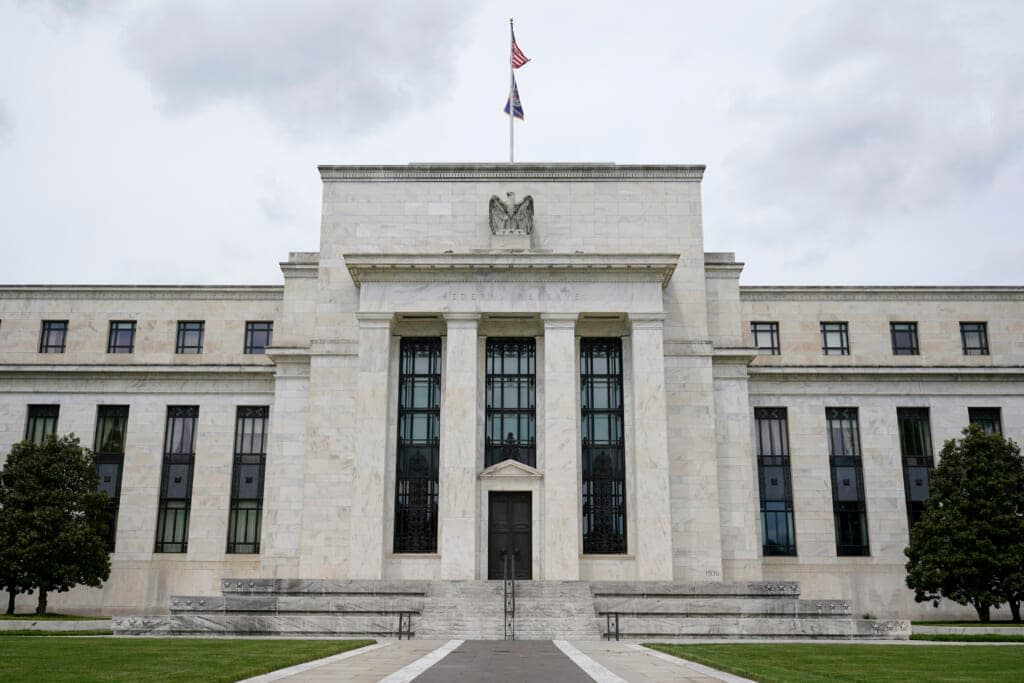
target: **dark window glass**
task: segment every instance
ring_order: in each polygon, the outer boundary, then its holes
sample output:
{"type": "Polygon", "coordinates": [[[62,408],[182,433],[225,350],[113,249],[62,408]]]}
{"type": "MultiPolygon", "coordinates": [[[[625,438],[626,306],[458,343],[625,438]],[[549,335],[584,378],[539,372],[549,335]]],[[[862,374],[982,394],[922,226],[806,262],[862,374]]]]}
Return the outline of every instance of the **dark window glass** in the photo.
{"type": "Polygon", "coordinates": [[[42,323],[39,347],[39,353],[64,353],[68,328],[68,321],[65,320],[61,321],[43,321],[42,323]]]}
{"type": "Polygon", "coordinates": [[[121,405],[100,405],[97,410],[97,419],[94,446],[95,460],[99,476],[99,490],[106,492],[110,499],[107,533],[108,548],[112,553],[115,549],[116,531],[124,462],[126,430],[129,411],[129,407],[121,405]]]}
{"type": "Polygon", "coordinates": [[[964,355],[989,355],[989,349],[986,322],[961,322],[960,326],[963,350],[964,355]]]}
{"type": "Polygon", "coordinates": [[[273,322],[265,321],[250,321],[246,323],[244,349],[244,353],[249,354],[263,354],[268,346],[270,346],[272,342],[273,322]]]}
{"type": "Polygon", "coordinates": [[[486,406],[485,465],[490,466],[507,459],[512,459],[531,466],[536,466],[535,363],[535,340],[531,338],[502,339],[488,338],[486,346],[486,406]]]}
{"type": "Polygon", "coordinates": [[[779,325],[778,322],[751,322],[751,328],[753,344],[761,354],[780,355],[779,325]]]}
{"type": "Polygon", "coordinates": [[[110,321],[107,352],[112,354],[121,353],[133,354],[136,328],[136,321],[110,321]]]}
{"type": "Polygon", "coordinates": [[[931,470],[934,465],[929,420],[929,410],[925,408],[898,408],[897,412],[903,468],[908,518],[908,528],[913,526],[920,518],[924,510],[924,504],[929,495],[929,490],[931,470]]]}
{"type": "Polygon", "coordinates": [[[204,321],[179,321],[177,328],[176,353],[181,354],[202,354],[204,333],[204,321]]]}
{"type": "Polygon", "coordinates": [[[47,437],[56,435],[59,412],[59,405],[28,405],[25,439],[41,445],[47,437]]]}
{"type": "Polygon", "coordinates": [[[580,378],[581,400],[583,545],[583,552],[589,554],[611,554],[627,552],[625,475],[624,453],[622,348],[620,338],[583,338],[580,342],[580,378]]]}
{"type": "Polygon", "coordinates": [[[757,438],[757,454],[761,508],[761,528],[764,555],[796,555],[796,546],[786,408],[755,408],[755,419],[757,438]]]}
{"type": "Polygon", "coordinates": [[[158,512],[155,552],[182,553],[187,552],[188,529],[195,455],[195,439],[199,410],[199,406],[168,406],[158,512]]]}
{"type": "Polygon", "coordinates": [[[821,322],[822,348],[824,355],[850,355],[850,350],[848,327],[848,322],[821,322]]]}
{"type": "Polygon", "coordinates": [[[990,435],[997,434],[1002,434],[1001,415],[1001,409],[997,407],[969,407],[968,410],[970,423],[979,425],[985,433],[990,435]]]}
{"type": "Polygon", "coordinates": [[[917,322],[891,322],[890,324],[893,355],[919,355],[917,322]]]}
{"type": "Polygon", "coordinates": [[[236,414],[235,442],[227,546],[227,553],[259,553],[264,482],[269,406],[238,406],[236,414]]]}
{"type": "Polygon", "coordinates": [[[866,516],[866,507],[859,435],[858,412],[856,408],[827,408],[826,412],[830,459],[837,551],[838,556],[865,556],[870,554],[866,516]]]}
{"type": "Polygon", "coordinates": [[[441,384],[441,343],[439,338],[402,338],[400,346],[398,424],[394,538],[394,553],[436,553],[438,517],[440,404],[441,384]]]}

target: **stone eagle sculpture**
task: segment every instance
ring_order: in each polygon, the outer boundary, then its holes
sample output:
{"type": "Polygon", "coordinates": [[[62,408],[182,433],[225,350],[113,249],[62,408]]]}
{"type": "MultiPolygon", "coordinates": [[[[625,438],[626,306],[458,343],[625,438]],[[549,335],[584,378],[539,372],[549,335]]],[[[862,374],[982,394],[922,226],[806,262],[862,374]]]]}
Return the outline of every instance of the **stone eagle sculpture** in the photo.
{"type": "Polygon", "coordinates": [[[506,202],[494,195],[490,198],[489,209],[490,226],[492,233],[496,235],[519,234],[532,234],[533,227],[534,203],[531,195],[526,196],[518,205],[515,201],[515,193],[506,193],[510,201],[506,202]]]}

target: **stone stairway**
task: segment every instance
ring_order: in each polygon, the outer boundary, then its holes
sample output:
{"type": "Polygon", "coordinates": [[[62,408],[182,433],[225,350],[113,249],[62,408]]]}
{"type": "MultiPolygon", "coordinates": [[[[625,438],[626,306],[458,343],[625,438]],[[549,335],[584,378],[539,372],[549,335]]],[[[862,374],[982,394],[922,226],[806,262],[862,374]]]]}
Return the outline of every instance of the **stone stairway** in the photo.
{"type": "MultiPolygon", "coordinates": [[[[909,637],[909,622],[853,619],[849,602],[838,600],[801,600],[798,583],[733,583],[518,581],[515,639],[561,639],[594,640],[602,638],[649,639],[710,638],[821,638],[904,639],[909,637]]],[[[262,635],[502,639],[505,634],[503,587],[502,581],[354,581],[266,579],[224,579],[219,597],[173,596],[168,615],[113,618],[113,629],[119,635],[262,635]]]]}

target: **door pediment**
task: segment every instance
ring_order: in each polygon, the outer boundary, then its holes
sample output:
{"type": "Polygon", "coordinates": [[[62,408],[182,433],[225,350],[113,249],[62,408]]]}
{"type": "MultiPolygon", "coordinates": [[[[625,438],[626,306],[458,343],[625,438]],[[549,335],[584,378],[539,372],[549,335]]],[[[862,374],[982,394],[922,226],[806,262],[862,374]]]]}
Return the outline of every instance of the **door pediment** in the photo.
{"type": "Polygon", "coordinates": [[[543,479],[543,474],[541,471],[512,459],[508,459],[491,466],[482,471],[478,476],[482,479],[543,479]]]}

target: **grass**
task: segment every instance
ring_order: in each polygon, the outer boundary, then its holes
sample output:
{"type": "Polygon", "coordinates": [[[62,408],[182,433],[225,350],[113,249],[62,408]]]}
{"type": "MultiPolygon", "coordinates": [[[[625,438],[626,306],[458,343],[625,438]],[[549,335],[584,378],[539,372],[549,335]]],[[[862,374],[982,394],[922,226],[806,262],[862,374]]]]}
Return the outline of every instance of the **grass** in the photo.
{"type": "Polygon", "coordinates": [[[251,640],[163,638],[22,638],[0,638],[0,681],[36,682],[51,681],[133,681],[150,680],[165,683],[200,681],[209,682],[234,681],[372,644],[373,640],[251,640]]]}
{"type": "Polygon", "coordinates": [[[73,615],[54,613],[48,613],[43,615],[39,615],[32,613],[13,614],[12,615],[0,614],[0,620],[27,620],[31,621],[54,620],[76,621],[97,620],[108,620],[112,617],[106,616],[95,616],[73,615]]]}
{"type": "Polygon", "coordinates": [[[969,634],[965,635],[953,634],[937,634],[926,633],[922,634],[911,634],[910,640],[950,642],[1019,642],[1024,643],[1024,634],[969,634]]]}
{"type": "Polygon", "coordinates": [[[649,644],[651,648],[738,675],[766,683],[800,681],[814,683],[830,681],[864,682],[949,682],[982,681],[986,683],[1020,682],[1024,668],[1024,647],[976,646],[926,646],[859,644],[821,644],[723,644],[687,645],[649,644]]]}
{"type": "Polygon", "coordinates": [[[985,623],[977,621],[912,621],[912,625],[929,626],[984,627],[1024,627],[1024,622],[1000,621],[995,620],[985,623]]]}

